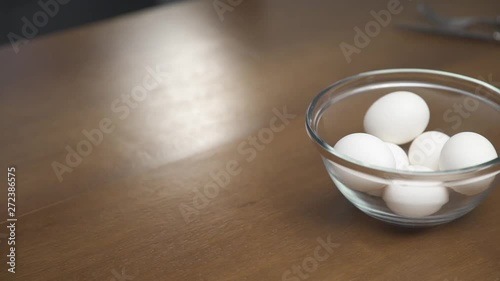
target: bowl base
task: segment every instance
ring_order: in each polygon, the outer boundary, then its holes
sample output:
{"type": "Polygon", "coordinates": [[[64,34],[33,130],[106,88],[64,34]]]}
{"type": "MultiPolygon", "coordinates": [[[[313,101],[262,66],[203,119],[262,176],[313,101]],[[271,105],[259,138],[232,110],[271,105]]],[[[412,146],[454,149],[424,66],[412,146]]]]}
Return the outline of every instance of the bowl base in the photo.
{"type": "Polygon", "coordinates": [[[470,212],[472,210],[479,204],[486,195],[479,196],[466,205],[456,209],[443,211],[446,209],[446,205],[439,211],[435,214],[420,218],[413,218],[403,217],[393,213],[385,204],[382,198],[376,196],[372,196],[363,192],[355,191],[349,188],[336,179],[331,174],[331,177],[337,187],[344,196],[357,208],[369,216],[384,222],[394,225],[413,228],[428,227],[444,224],[459,218],[470,212]]]}

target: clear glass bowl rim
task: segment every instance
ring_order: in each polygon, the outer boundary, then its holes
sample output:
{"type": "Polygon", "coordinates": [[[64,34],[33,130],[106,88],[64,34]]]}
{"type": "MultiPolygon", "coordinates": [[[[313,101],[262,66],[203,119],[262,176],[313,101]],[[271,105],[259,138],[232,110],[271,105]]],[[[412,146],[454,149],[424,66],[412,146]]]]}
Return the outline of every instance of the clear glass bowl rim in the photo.
{"type": "Polygon", "coordinates": [[[361,79],[376,75],[401,74],[401,73],[408,74],[412,73],[436,75],[467,81],[473,83],[490,90],[500,96],[500,90],[497,88],[483,81],[459,74],[443,71],[427,69],[411,68],[396,68],[394,69],[386,69],[370,71],[357,74],[340,80],[332,84],[323,90],[317,95],[313,99],[308,107],[306,114],[306,129],[309,136],[320,148],[323,153],[327,153],[334,158],[339,158],[349,163],[351,167],[357,170],[363,170],[372,173],[382,173],[389,178],[398,178],[402,176],[411,177],[410,179],[427,181],[430,180],[442,180],[445,176],[473,174],[481,170],[493,170],[500,171],[500,157],[484,163],[466,168],[446,171],[421,172],[413,171],[407,171],[392,169],[371,165],[361,162],[341,153],[336,152],[335,149],[320,137],[314,127],[315,117],[314,112],[321,98],[335,88],[354,80],[361,79]]]}

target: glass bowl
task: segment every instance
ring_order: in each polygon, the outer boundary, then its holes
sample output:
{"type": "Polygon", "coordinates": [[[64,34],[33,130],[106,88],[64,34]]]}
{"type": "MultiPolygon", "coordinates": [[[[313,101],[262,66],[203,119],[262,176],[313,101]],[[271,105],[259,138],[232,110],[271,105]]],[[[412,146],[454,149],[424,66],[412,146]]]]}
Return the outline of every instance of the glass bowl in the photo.
{"type": "MultiPolygon", "coordinates": [[[[425,100],[430,110],[430,121],[426,131],[440,131],[450,136],[467,131],[479,133],[489,139],[498,151],[500,147],[500,90],[482,81],[461,75],[440,71],[420,69],[389,69],[362,73],[342,80],[333,84],[318,94],[309,105],[306,116],[306,129],[320,153],[329,175],[341,193],[360,210],[372,217],[393,224],[412,227],[431,226],[449,222],[464,215],[472,210],[485,199],[491,190],[500,184],[500,161],[498,157],[488,162],[475,166],[457,170],[425,172],[391,169],[368,165],[340,153],[333,148],[337,141],[348,134],[364,132],[363,119],[366,112],[372,103],[383,95],[396,91],[409,91],[417,94],[425,100]],[[417,187],[417,191],[440,195],[444,200],[435,203],[431,196],[423,201],[412,199],[412,193],[417,187]],[[394,202],[384,199],[384,193],[390,185],[391,189],[398,188],[397,192],[405,195],[394,202]],[[367,183],[379,188],[372,190],[365,190],[359,187],[367,183]],[[413,208],[428,210],[422,213],[416,212],[405,213],[404,210],[413,208]]],[[[407,151],[409,143],[401,146],[407,151]]]]}

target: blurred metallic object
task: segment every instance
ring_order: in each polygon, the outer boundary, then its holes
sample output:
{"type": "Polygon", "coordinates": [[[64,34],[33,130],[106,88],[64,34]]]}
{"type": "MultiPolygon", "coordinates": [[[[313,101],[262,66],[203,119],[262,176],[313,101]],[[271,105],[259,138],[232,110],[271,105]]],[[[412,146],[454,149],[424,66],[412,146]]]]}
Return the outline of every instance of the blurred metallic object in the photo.
{"type": "Polygon", "coordinates": [[[464,29],[451,28],[445,27],[424,25],[420,24],[411,24],[401,23],[396,25],[400,28],[415,31],[433,34],[451,36],[459,37],[469,39],[474,39],[493,42],[500,43],[500,32],[496,31],[492,33],[481,32],[464,30],[464,29]]]}
{"type": "Polygon", "coordinates": [[[499,29],[500,27],[500,16],[492,17],[479,16],[471,17],[446,17],[441,15],[437,13],[428,5],[424,3],[420,3],[417,7],[418,11],[423,15],[430,21],[438,25],[451,27],[458,28],[464,28],[477,25],[482,25],[493,26],[499,29]]]}
{"type": "Polygon", "coordinates": [[[500,16],[492,17],[479,16],[457,17],[447,17],[437,13],[428,5],[424,3],[420,3],[417,7],[418,12],[423,15],[429,24],[400,23],[396,25],[403,29],[440,35],[453,36],[463,38],[480,40],[500,43],[500,16]],[[483,26],[492,29],[491,32],[487,31],[477,31],[468,29],[475,26],[483,26]]]}

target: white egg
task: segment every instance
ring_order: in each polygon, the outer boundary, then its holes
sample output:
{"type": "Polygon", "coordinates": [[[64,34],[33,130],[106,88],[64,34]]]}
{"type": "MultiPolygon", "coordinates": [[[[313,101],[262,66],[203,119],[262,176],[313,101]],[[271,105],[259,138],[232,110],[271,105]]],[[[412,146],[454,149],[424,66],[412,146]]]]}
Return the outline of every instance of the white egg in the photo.
{"type": "Polygon", "coordinates": [[[472,196],[480,193],[486,190],[490,187],[496,176],[499,172],[496,172],[478,177],[457,182],[447,183],[446,185],[452,189],[457,192],[465,195],[472,196]]]}
{"type": "MultiPolygon", "coordinates": [[[[401,216],[411,218],[422,218],[433,214],[440,210],[442,206],[448,202],[449,198],[448,190],[438,182],[428,182],[402,181],[386,186],[383,196],[383,199],[390,210],[401,216]]],[[[429,172],[433,170],[426,167],[420,166],[408,166],[407,169],[413,171],[425,171],[429,172]]]]}
{"type": "Polygon", "coordinates": [[[436,131],[429,131],[422,134],[415,138],[411,145],[409,149],[409,162],[413,165],[418,165],[427,167],[433,170],[439,170],[439,160],[442,148],[445,144],[450,138],[450,137],[443,133],[436,131]]]}
{"type": "Polygon", "coordinates": [[[380,98],[373,103],[365,114],[364,121],[364,127],[366,132],[375,136],[386,142],[397,144],[403,144],[411,141],[425,130],[429,122],[430,116],[429,108],[424,100],[419,96],[411,92],[403,91],[398,91],[386,95],[380,98]]]}
{"type": "MultiPolygon", "coordinates": [[[[361,162],[364,164],[388,168],[395,168],[395,160],[391,151],[385,143],[379,139],[371,135],[363,133],[355,133],[346,136],[341,139],[335,144],[334,149],[339,153],[361,162]]],[[[371,191],[383,189],[385,185],[382,179],[378,179],[374,177],[334,164],[334,171],[335,174],[343,184],[352,189],[360,191],[371,191]]]]}
{"type": "MultiPolygon", "coordinates": [[[[494,159],[498,157],[496,150],[489,140],[479,134],[472,132],[462,132],[453,136],[447,141],[442,150],[439,161],[439,167],[442,171],[460,169],[470,167],[484,163],[494,159]]],[[[494,179],[494,175],[491,176],[471,179],[466,182],[454,183],[446,184],[459,193],[471,196],[482,192],[488,189],[494,179]]]]}
{"type": "Polygon", "coordinates": [[[387,147],[388,146],[392,153],[395,159],[397,169],[403,169],[409,165],[409,159],[405,151],[399,146],[392,143],[390,143],[386,142],[387,147]]]}
{"type": "Polygon", "coordinates": [[[450,138],[443,147],[439,161],[439,166],[440,170],[452,170],[475,166],[492,160],[498,157],[497,153],[494,147],[488,139],[481,135],[473,132],[463,132],[455,135],[450,138]]]}
{"type": "Polygon", "coordinates": [[[409,171],[426,172],[430,172],[434,171],[434,170],[428,167],[419,165],[409,165],[405,167],[405,170],[409,171]]]}

